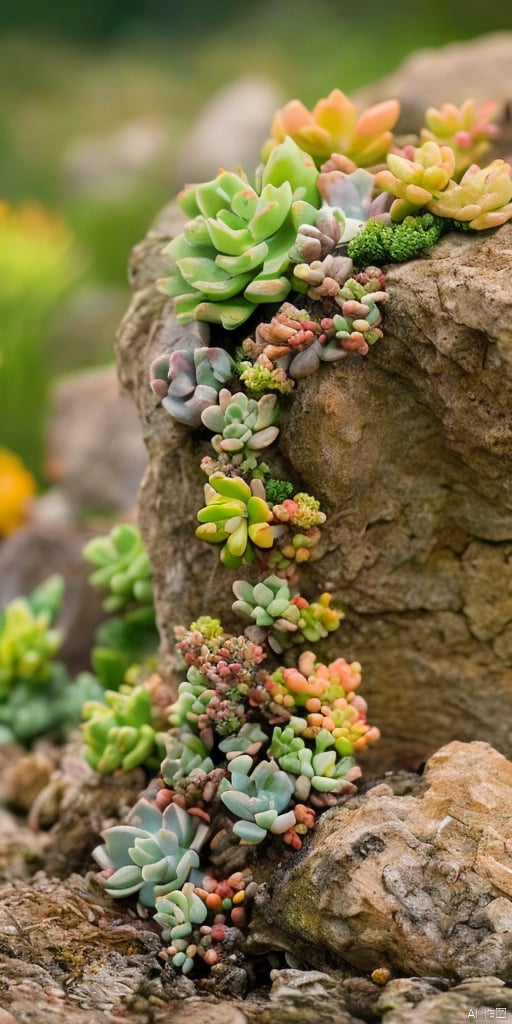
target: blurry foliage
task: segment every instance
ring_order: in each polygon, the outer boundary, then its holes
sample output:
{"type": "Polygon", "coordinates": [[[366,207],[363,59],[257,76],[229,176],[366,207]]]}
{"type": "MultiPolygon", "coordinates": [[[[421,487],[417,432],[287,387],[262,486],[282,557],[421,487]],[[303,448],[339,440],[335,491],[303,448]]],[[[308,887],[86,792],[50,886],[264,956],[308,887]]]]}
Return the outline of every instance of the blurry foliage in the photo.
{"type": "Polygon", "coordinates": [[[28,466],[37,473],[41,468],[41,452],[48,383],[44,343],[55,306],[75,277],[77,268],[72,248],[72,237],[60,218],[34,202],[15,207],[0,201],[0,439],[23,458],[28,466]]]}

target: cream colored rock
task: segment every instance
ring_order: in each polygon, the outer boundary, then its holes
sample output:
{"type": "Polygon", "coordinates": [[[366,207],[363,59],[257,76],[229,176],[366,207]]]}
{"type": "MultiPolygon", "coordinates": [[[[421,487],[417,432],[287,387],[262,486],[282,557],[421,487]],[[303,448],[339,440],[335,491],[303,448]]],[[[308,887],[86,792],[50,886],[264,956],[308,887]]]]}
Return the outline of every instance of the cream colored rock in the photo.
{"type": "Polygon", "coordinates": [[[409,792],[397,795],[384,783],[324,814],[301,860],[285,860],[261,886],[251,927],[254,944],[278,945],[317,964],[327,952],[366,972],[384,967],[396,974],[423,975],[457,980],[492,975],[512,981],[512,764],[485,743],[451,743],[429,759],[423,778],[413,781],[409,792]]]}

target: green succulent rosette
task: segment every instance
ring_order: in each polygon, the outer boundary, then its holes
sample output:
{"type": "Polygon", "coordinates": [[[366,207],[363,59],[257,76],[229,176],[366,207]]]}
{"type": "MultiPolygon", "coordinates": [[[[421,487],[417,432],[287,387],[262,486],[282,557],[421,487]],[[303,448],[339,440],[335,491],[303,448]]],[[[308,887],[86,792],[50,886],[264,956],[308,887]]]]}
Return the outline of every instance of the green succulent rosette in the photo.
{"type": "MultiPolygon", "coordinates": [[[[196,537],[209,543],[222,544],[221,561],[229,568],[238,568],[242,562],[253,563],[255,555],[254,548],[268,549],[273,546],[274,538],[270,524],[272,514],[264,498],[254,493],[250,486],[240,477],[230,478],[221,473],[213,473],[205,487],[206,506],[200,510],[197,517],[200,525],[196,530],[196,537]]],[[[252,481],[255,488],[259,481],[252,481]]]]}
{"type": "Polygon", "coordinates": [[[296,145],[290,137],[274,149],[263,169],[256,187],[252,187],[242,170],[239,174],[223,170],[211,181],[186,188],[177,199],[190,218],[183,231],[164,250],[172,260],[171,273],[158,283],[161,290],[174,299],[178,321],[185,323],[195,320],[219,323],[227,330],[234,329],[245,321],[260,303],[282,301],[291,289],[292,264],[289,253],[295,242],[299,227],[305,223],[315,223],[320,200],[316,185],[318,174],[313,159],[296,145]]]}

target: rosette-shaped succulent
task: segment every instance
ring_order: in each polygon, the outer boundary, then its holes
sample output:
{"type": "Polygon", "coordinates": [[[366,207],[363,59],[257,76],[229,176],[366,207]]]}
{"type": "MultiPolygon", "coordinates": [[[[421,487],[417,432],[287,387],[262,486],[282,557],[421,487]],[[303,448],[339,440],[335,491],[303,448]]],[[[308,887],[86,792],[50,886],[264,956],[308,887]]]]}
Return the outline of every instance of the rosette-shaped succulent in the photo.
{"type": "Polygon", "coordinates": [[[0,537],[9,535],[21,526],[26,519],[28,503],[35,495],[37,489],[35,479],[18,456],[4,447],[0,447],[0,537]]]}
{"type": "Polygon", "coordinates": [[[248,637],[257,643],[267,640],[270,646],[276,653],[280,653],[294,643],[313,642],[325,637],[330,632],[338,628],[343,613],[330,607],[331,595],[327,593],[321,595],[318,601],[311,604],[304,598],[299,595],[292,597],[288,584],[278,576],[270,575],[253,587],[248,581],[238,580],[232,585],[236,599],[232,606],[234,611],[253,621],[256,625],[247,627],[245,632],[248,637]]]}
{"type": "Polygon", "coordinates": [[[260,303],[282,301],[290,290],[291,263],[289,255],[301,223],[314,221],[320,201],[316,187],[317,172],[313,160],[290,139],[275,148],[264,168],[256,190],[251,186],[243,173],[236,174],[222,170],[215,180],[185,189],[178,198],[183,209],[191,218],[182,233],[170,243],[165,251],[173,262],[170,276],[159,282],[160,289],[176,299],[177,318],[183,323],[196,320],[220,323],[227,331],[243,323],[260,303]]]}
{"type": "Polygon", "coordinates": [[[348,254],[356,266],[365,267],[371,265],[406,261],[414,258],[433,246],[437,242],[446,226],[446,222],[430,213],[405,217],[403,221],[389,224],[374,220],[368,221],[361,232],[347,245],[348,254]]]}
{"type": "Polygon", "coordinates": [[[188,974],[194,968],[194,959],[197,954],[197,945],[190,940],[194,926],[202,925],[206,919],[208,912],[207,906],[195,892],[192,883],[185,883],[181,891],[170,892],[167,896],[158,898],[156,902],[156,912],[154,919],[162,928],[162,937],[164,942],[176,950],[172,955],[171,961],[174,967],[181,969],[183,974],[188,974]]]}
{"type": "Polygon", "coordinates": [[[216,405],[220,389],[233,378],[233,361],[224,349],[216,347],[199,347],[192,350],[179,349],[170,354],[157,357],[153,362],[150,369],[151,388],[161,400],[163,407],[179,422],[193,428],[200,426],[202,412],[211,406],[216,405]]]}
{"type": "Polygon", "coordinates": [[[233,828],[234,833],[240,837],[244,843],[255,845],[265,839],[269,832],[281,834],[294,825],[296,820],[293,810],[287,810],[291,803],[294,787],[287,774],[279,769],[276,761],[262,761],[254,769],[252,757],[242,754],[231,761],[228,766],[232,778],[223,780],[219,787],[222,802],[237,820],[233,828]]]}
{"type": "Polygon", "coordinates": [[[335,88],[329,96],[318,101],[311,112],[299,100],[292,100],[276,113],[271,128],[271,137],[264,146],[264,158],[287,136],[291,136],[302,149],[313,156],[318,163],[328,159],[332,153],[339,153],[348,157],[359,166],[367,167],[382,161],[388,152],[393,140],[392,130],[396,123],[400,110],[398,101],[391,100],[375,105],[359,115],[354,105],[344,93],[335,88]]]}
{"type": "Polygon", "coordinates": [[[483,169],[473,164],[463,176],[459,184],[452,181],[442,194],[429,201],[428,208],[432,213],[466,223],[472,230],[483,230],[500,226],[512,217],[512,167],[502,160],[496,160],[483,169]]]}
{"type": "Polygon", "coordinates": [[[100,879],[106,892],[114,898],[123,898],[137,893],[139,902],[148,907],[154,907],[156,899],[181,889],[189,879],[196,884],[200,884],[203,875],[196,870],[199,866],[199,852],[208,834],[208,826],[174,803],[170,804],[163,813],[145,799],[140,799],[132,810],[126,824],[112,827],[103,832],[104,844],[96,847],[92,854],[101,869],[100,879]]]}
{"type": "Polygon", "coordinates": [[[153,770],[159,766],[164,750],[163,741],[159,739],[155,725],[155,712],[148,689],[140,684],[127,693],[106,690],[101,700],[89,701],[84,705],[82,713],[84,720],[83,733],[85,745],[84,758],[95,771],[104,774],[109,774],[120,768],[128,772],[143,763],[153,770]]]}
{"type": "Polygon", "coordinates": [[[121,524],[114,527],[107,536],[94,538],[83,548],[83,556],[96,568],[89,578],[89,582],[94,586],[109,591],[103,602],[103,607],[108,612],[117,612],[125,609],[134,603],[148,609],[149,617],[154,617],[154,606],[151,579],[151,566],[137,527],[131,524],[121,524]]]}
{"type": "Polygon", "coordinates": [[[188,670],[186,679],[179,684],[177,700],[170,708],[169,719],[171,726],[176,727],[187,726],[193,730],[197,731],[198,718],[203,714],[209,702],[216,692],[209,686],[204,674],[195,665],[191,665],[188,670]]]}
{"type": "Polygon", "coordinates": [[[250,398],[242,392],[234,394],[224,388],[219,395],[219,405],[211,406],[203,411],[201,418],[204,425],[213,432],[212,445],[216,452],[229,454],[232,464],[239,466],[244,470],[257,468],[257,454],[274,442],[280,432],[276,424],[279,417],[279,409],[276,395],[265,394],[258,400],[250,398]]]}
{"type": "MultiPolygon", "coordinates": [[[[385,193],[381,193],[374,197],[375,185],[375,176],[361,167],[349,172],[344,169],[346,162],[335,155],[323,165],[318,178],[318,188],[324,204],[317,218],[317,223],[329,214],[342,224],[340,243],[346,244],[360,232],[368,220],[378,219],[386,222],[390,220],[391,197],[385,193]]],[[[306,254],[304,260],[311,263],[306,254]]],[[[315,255],[315,259],[323,258],[315,255]]]]}
{"type": "Polygon", "coordinates": [[[320,793],[334,793],[349,792],[354,790],[353,782],[362,775],[352,756],[339,758],[334,746],[335,742],[333,734],[322,728],[314,738],[313,745],[309,747],[301,736],[297,736],[289,725],[284,728],[274,727],[269,754],[276,759],[281,769],[298,778],[295,784],[295,795],[302,800],[306,800],[312,788],[320,793]]]}
{"type": "Polygon", "coordinates": [[[214,765],[202,740],[192,732],[186,729],[181,729],[178,734],[169,735],[166,742],[167,754],[161,765],[161,773],[165,783],[173,789],[180,789],[192,773],[198,770],[207,773],[213,770],[214,765]]]}
{"type": "Polygon", "coordinates": [[[396,197],[390,211],[392,220],[401,221],[407,216],[430,204],[433,198],[437,199],[452,179],[455,167],[455,156],[450,146],[440,146],[432,141],[426,141],[419,147],[405,146],[401,154],[390,153],[387,158],[388,169],[380,171],[375,178],[376,187],[385,191],[396,197]]]}
{"type": "Polygon", "coordinates": [[[440,145],[448,145],[455,154],[455,167],[454,176],[457,180],[470,165],[479,161],[489,149],[491,140],[497,136],[499,127],[491,121],[498,105],[492,101],[477,106],[472,99],[468,99],[459,107],[446,102],[439,110],[431,106],[426,112],[425,117],[426,126],[421,131],[421,141],[431,140],[440,145]]]}
{"type": "Polygon", "coordinates": [[[268,736],[263,731],[257,723],[245,723],[236,735],[227,737],[219,742],[219,749],[224,753],[226,753],[228,761],[242,753],[248,754],[253,757],[260,751],[262,745],[268,743],[268,736]]]}
{"type": "Polygon", "coordinates": [[[196,537],[209,543],[222,544],[221,561],[229,568],[237,568],[243,561],[250,564],[254,559],[254,547],[264,549],[272,548],[274,540],[269,524],[272,518],[272,514],[264,498],[264,490],[259,481],[252,481],[251,487],[241,478],[229,478],[220,473],[214,473],[205,486],[206,507],[200,510],[197,517],[201,525],[196,530],[196,537]]]}

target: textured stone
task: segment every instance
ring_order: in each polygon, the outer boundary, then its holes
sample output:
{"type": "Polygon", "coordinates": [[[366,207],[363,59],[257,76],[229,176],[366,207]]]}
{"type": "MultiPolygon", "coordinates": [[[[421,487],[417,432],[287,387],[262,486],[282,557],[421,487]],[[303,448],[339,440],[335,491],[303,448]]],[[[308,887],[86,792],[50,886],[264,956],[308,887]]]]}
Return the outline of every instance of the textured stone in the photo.
{"type": "Polygon", "coordinates": [[[447,992],[439,992],[433,984],[428,984],[425,979],[400,979],[390,982],[379,1002],[377,1009],[382,1015],[384,1024],[452,1024],[450,1022],[487,1020],[496,1019],[507,1020],[512,1007],[512,989],[505,987],[501,979],[489,977],[469,979],[447,992]]]}
{"type": "Polygon", "coordinates": [[[452,743],[433,755],[411,793],[397,796],[387,784],[380,784],[361,795],[347,799],[344,805],[325,813],[302,856],[274,865],[266,882],[261,885],[250,930],[256,948],[280,946],[321,966],[327,952],[366,972],[384,967],[396,974],[424,975],[458,980],[493,975],[512,982],[512,764],[485,743],[452,743]]]}
{"type": "MultiPolygon", "coordinates": [[[[452,739],[485,739],[506,753],[512,752],[510,666],[512,646],[512,476],[510,472],[512,453],[512,225],[488,236],[447,235],[426,258],[389,268],[384,340],[363,360],[355,355],[300,382],[295,394],[284,403],[280,452],[270,455],[298,487],[317,494],[328,517],[317,559],[301,570],[301,590],[311,599],[328,586],[347,612],[341,632],[331,637],[322,654],[361,660],[372,718],[382,728],[383,740],[367,757],[370,766],[417,765],[439,746],[452,739]]],[[[158,404],[147,384],[148,367],[153,356],[187,342],[187,330],[173,322],[172,305],[153,285],[166,263],[160,253],[167,237],[180,227],[175,208],[170,207],[136,250],[131,267],[137,291],[117,337],[120,379],[137,404],[150,457],[140,496],[141,527],[153,562],[155,591],[165,654],[172,648],[172,626],[206,613],[219,615],[228,627],[241,627],[231,616],[230,576],[219,563],[217,550],[194,540],[195,516],[202,503],[203,474],[199,470],[200,457],[210,449],[206,438],[175,423],[158,404]]],[[[213,331],[213,341],[230,341],[213,331]]]]}

